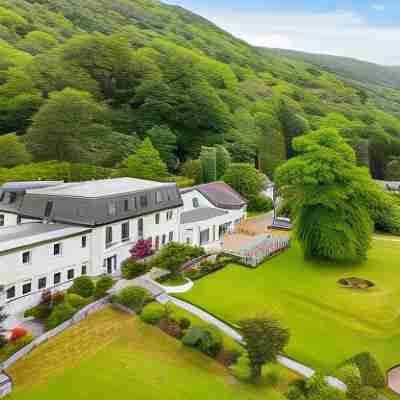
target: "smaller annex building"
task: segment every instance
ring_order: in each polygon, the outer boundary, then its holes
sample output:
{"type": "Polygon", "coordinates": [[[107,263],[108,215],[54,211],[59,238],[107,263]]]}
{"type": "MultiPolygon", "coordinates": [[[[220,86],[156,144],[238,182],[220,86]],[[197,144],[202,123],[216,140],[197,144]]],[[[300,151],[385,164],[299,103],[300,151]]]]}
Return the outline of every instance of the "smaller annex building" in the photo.
{"type": "Polygon", "coordinates": [[[4,306],[6,314],[13,315],[38,303],[44,290],[65,290],[71,285],[73,280],[80,275],[97,276],[108,274],[119,276],[121,263],[130,256],[129,251],[138,240],[145,239],[152,241],[153,250],[157,251],[170,242],[175,241],[212,248],[220,248],[224,233],[231,231],[246,216],[246,201],[230,187],[222,182],[215,182],[181,190],[173,183],[165,183],[129,178],[118,178],[102,180],[70,183],[58,182],[19,182],[4,184],[0,190],[0,305],[4,306]]]}

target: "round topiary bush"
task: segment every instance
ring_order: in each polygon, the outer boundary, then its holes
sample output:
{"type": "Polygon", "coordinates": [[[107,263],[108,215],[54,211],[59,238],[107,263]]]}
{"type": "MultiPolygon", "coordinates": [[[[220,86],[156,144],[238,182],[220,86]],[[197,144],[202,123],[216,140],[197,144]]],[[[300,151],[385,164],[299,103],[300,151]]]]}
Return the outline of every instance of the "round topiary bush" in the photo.
{"type": "Polygon", "coordinates": [[[376,285],[372,282],[364,279],[353,277],[350,278],[343,278],[338,281],[338,282],[342,287],[356,289],[362,290],[366,290],[371,288],[375,286],[376,285]]]}
{"type": "Polygon", "coordinates": [[[91,297],[94,293],[95,287],[93,282],[91,278],[87,276],[80,276],[74,280],[73,285],[69,288],[68,292],[77,294],[85,298],[91,297]]]}
{"type": "Polygon", "coordinates": [[[78,310],[84,307],[88,304],[88,299],[86,299],[81,296],[74,293],[69,293],[67,296],[67,301],[74,309],[78,310]]]}
{"type": "Polygon", "coordinates": [[[144,307],[140,316],[141,319],[145,322],[152,325],[157,325],[167,314],[165,307],[165,306],[162,305],[154,302],[155,303],[150,303],[144,307]]]}
{"type": "Polygon", "coordinates": [[[47,321],[46,325],[47,329],[52,329],[56,327],[66,321],[72,318],[72,317],[75,313],[75,309],[69,304],[65,302],[55,306],[47,321]]]}
{"type": "Polygon", "coordinates": [[[99,299],[106,296],[109,289],[113,286],[114,282],[114,280],[109,276],[102,276],[96,283],[94,294],[95,299],[99,299]]]}
{"type": "Polygon", "coordinates": [[[123,278],[128,280],[133,279],[144,274],[148,271],[149,268],[147,263],[138,261],[132,258],[129,258],[122,263],[121,268],[123,278]]]}
{"type": "Polygon", "coordinates": [[[121,304],[129,308],[139,314],[141,313],[145,304],[150,300],[150,296],[147,290],[140,287],[127,287],[120,292],[117,297],[117,301],[121,304]]]}

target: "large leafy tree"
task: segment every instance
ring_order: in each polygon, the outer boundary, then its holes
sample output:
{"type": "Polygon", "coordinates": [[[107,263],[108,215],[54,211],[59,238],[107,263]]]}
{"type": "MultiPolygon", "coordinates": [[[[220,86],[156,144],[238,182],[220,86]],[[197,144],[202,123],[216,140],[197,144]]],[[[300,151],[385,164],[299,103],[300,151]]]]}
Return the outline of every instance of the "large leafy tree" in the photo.
{"type": "Polygon", "coordinates": [[[150,139],[146,137],[135,153],[126,158],[121,164],[118,174],[120,176],[124,176],[143,179],[156,180],[164,180],[168,175],[167,165],[161,160],[158,150],[154,148],[150,139]]]}
{"type": "Polygon", "coordinates": [[[20,164],[25,164],[30,161],[31,157],[27,150],[25,146],[15,134],[8,134],[0,136],[0,152],[1,156],[0,161],[0,167],[4,167],[8,168],[16,166],[20,164]]]}
{"type": "Polygon", "coordinates": [[[176,168],[177,162],[177,139],[175,134],[166,126],[155,126],[146,133],[150,138],[154,146],[159,152],[162,159],[167,165],[169,170],[173,172],[176,168]]]}
{"type": "Polygon", "coordinates": [[[92,97],[89,93],[67,88],[60,92],[55,92],[51,94],[49,100],[42,106],[37,114],[33,118],[33,123],[28,132],[26,140],[29,149],[33,155],[35,160],[41,161],[54,159],[62,161],[79,161],[82,150],[80,140],[83,131],[99,120],[104,112],[104,108],[94,101],[92,97]]]}
{"type": "Polygon", "coordinates": [[[369,214],[368,187],[375,186],[366,169],[357,166],[355,153],[335,129],[323,129],[298,138],[293,141],[293,148],[299,155],[295,157],[279,168],[277,172],[276,181],[287,201],[291,203],[294,209],[295,219],[295,234],[302,246],[306,256],[335,260],[357,260],[366,258],[372,232],[373,222],[369,214]]]}
{"type": "Polygon", "coordinates": [[[243,163],[232,163],[224,175],[223,180],[232,187],[238,192],[245,198],[250,201],[256,197],[260,193],[264,187],[265,181],[265,176],[258,171],[255,167],[249,164],[243,163]]]}
{"type": "Polygon", "coordinates": [[[289,342],[290,336],[288,329],[282,326],[279,321],[269,317],[261,317],[249,318],[243,320],[239,323],[248,355],[251,371],[251,376],[253,380],[258,380],[261,376],[262,370],[262,366],[267,363],[276,362],[277,356],[282,352],[289,342]]]}

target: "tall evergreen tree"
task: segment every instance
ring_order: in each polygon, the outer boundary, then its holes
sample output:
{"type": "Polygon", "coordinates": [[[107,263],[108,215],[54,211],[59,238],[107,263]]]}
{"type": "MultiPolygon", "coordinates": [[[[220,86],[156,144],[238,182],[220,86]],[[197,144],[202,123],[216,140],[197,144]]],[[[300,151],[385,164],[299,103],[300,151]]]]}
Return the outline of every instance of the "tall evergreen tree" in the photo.
{"type": "Polygon", "coordinates": [[[210,147],[202,146],[200,156],[202,171],[203,181],[204,183],[216,181],[217,177],[217,163],[216,159],[217,155],[217,151],[215,147],[210,147]]]}
{"type": "Polygon", "coordinates": [[[175,171],[177,164],[177,139],[175,134],[166,126],[155,126],[147,131],[146,135],[150,137],[151,140],[154,147],[159,151],[161,159],[166,163],[170,171],[175,171]]]}
{"type": "Polygon", "coordinates": [[[231,158],[230,154],[226,148],[224,146],[220,145],[215,145],[216,151],[216,171],[217,179],[218,179],[222,178],[231,163],[231,158]]]}

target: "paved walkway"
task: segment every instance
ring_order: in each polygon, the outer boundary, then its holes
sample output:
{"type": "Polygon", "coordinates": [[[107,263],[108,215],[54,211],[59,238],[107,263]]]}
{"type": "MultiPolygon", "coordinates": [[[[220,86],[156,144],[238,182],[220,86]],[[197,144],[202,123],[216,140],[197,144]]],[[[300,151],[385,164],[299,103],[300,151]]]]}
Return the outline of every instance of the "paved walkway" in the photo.
{"type": "Polygon", "coordinates": [[[399,367],[394,368],[388,372],[388,387],[395,392],[395,393],[400,394],[400,365],[399,367]]]}
{"type": "MultiPolygon", "coordinates": [[[[213,316],[207,312],[191,304],[163,293],[155,299],[162,304],[165,304],[171,302],[181,308],[195,315],[204,321],[219,328],[223,332],[238,342],[243,344],[243,339],[241,335],[227,324],[213,316]]],[[[280,364],[297,373],[309,379],[315,372],[314,370],[289,358],[283,356],[279,356],[278,361],[280,364]]],[[[326,380],[328,384],[342,391],[346,391],[347,387],[344,383],[333,377],[327,376],[326,380]]]]}

